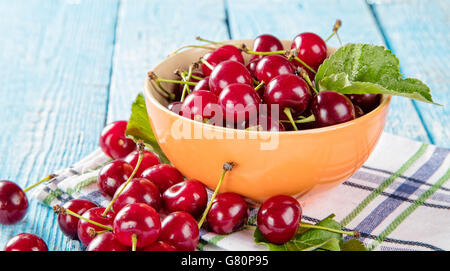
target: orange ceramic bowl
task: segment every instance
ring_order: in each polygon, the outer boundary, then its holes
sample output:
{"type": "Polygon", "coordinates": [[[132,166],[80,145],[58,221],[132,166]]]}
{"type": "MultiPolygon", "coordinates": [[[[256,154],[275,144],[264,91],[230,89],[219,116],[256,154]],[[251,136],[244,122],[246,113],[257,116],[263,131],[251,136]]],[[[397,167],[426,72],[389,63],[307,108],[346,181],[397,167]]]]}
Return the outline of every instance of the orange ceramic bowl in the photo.
{"type": "MultiPolygon", "coordinates": [[[[261,202],[269,197],[280,194],[292,195],[302,201],[340,184],[348,178],[363,165],[374,148],[383,130],[390,101],[390,96],[384,96],[380,105],[373,111],[352,121],[324,128],[286,132],[268,132],[237,130],[209,125],[179,116],[166,108],[168,101],[147,77],[145,88],[146,105],[153,130],[160,147],[176,168],[188,178],[199,180],[213,190],[220,179],[223,163],[231,161],[237,165],[227,174],[219,192],[235,192],[257,202],[261,202]]],[[[154,72],[160,77],[175,79],[174,70],[179,69],[187,70],[188,66],[199,59],[207,51],[195,48],[186,50],[168,58],[154,68],[154,72]]],[[[245,44],[251,48],[253,40],[229,41],[233,44],[245,44]]],[[[283,41],[284,48],[290,48],[290,41],[283,41]]],[[[171,84],[164,84],[166,88],[171,89],[171,84]]],[[[329,53],[335,49],[329,48],[329,53]]]]}

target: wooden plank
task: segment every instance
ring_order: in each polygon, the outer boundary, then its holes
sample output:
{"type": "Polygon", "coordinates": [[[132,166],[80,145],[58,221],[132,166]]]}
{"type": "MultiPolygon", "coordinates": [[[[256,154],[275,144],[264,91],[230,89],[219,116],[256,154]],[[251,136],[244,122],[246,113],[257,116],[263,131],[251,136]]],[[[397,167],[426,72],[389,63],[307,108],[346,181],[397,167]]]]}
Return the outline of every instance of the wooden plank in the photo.
{"type": "Polygon", "coordinates": [[[385,36],[391,48],[400,60],[402,73],[407,77],[417,77],[429,85],[432,91],[433,97],[436,102],[445,105],[441,107],[419,102],[414,102],[432,141],[438,145],[450,147],[450,72],[449,68],[450,58],[450,46],[449,23],[450,1],[444,0],[425,1],[415,0],[413,1],[375,1],[373,7],[381,26],[385,31],[385,36]]]}
{"type": "MultiPolygon", "coordinates": [[[[2,161],[0,165],[1,179],[11,179],[23,187],[33,183],[55,170],[69,166],[92,151],[97,147],[99,134],[104,125],[106,112],[106,104],[113,47],[114,29],[117,12],[117,2],[108,0],[98,1],[0,1],[0,85],[0,120],[0,146],[2,161]]],[[[35,233],[46,241],[50,250],[70,250],[78,246],[78,242],[73,242],[63,236],[56,221],[56,216],[50,208],[40,204],[36,200],[30,199],[30,207],[24,221],[13,226],[0,226],[0,247],[3,248],[9,238],[16,234],[23,232],[35,233]]]]}
{"type": "MultiPolygon", "coordinates": [[[[234,39],[251,38],[263,33],[271,33],[282,39],[291,39],[296,35],[302,32],[314,32],[325,38],[331,34],[331,30],[336,19],[341,19],[343,24],[338,33],[344,43],[362,43],[383,44],[383,39],[369,8],[363,0],[342,1],[332,1],[318,0],[296,1],[292,0],[282,1],[259,1],[256,7],[254,2],[234,0],[227,0],[231,34],[234,39]]],[[[385,131],[422,141],[429,142],[426,132],[414,107],[409,99],[394,97],[392,100],[390,113],[386,124],[385,131]]],[[[336,39],[331,39],[329,45],[337,47],[340,46],[336,39]]]]}
{"type": "Polygon", "coordinates": [[[224,8],[222,2],[212,0],[206,1],[181,1],[171,0],[169,1],[125,1],[121,3],[117,31],[117,37],[114,58],[111,89],[109,104],[108,121],[129,118],[131,104],[138,93],[143,91],[144,82],[147,72],[164,59],[177,48],[184,45],[197,43],[194,37],[201,36],[216,40],[224,40],[228,39],[224,8]]]}

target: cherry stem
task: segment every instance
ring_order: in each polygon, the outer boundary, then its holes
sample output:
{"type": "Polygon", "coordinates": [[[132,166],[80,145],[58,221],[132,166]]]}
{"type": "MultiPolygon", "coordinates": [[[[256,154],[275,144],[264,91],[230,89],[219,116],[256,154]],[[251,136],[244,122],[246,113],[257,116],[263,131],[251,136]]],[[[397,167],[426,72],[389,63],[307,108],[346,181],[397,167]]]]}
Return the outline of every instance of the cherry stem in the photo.
{"type": "Polygon", "coordinates": [[[316,120],[314,115],[312,113],[309,117],[301,119],[295,121],[295,123],[303,123],[314,122],[316,120]]]}
{"type": "Polygon", "coordinates": [[[305,67],[315,74],[317,72],[313,69],[298,57],[297,54],[296,50],[283,50],[275,51],[263,52],[259,52],[253,51],[248,49],[244,43],[241,47],[241,50],[245,53],[255,55],[276,55],[274,54],[282,55],[286,55],[290,61],[293,58],[300,63],[305,67]]]}
{"type": "MultiPolygon", "coordinates": [[[[301,123],[305,123],[314,122],[316,120],[314,115],[313,114],[311,115],[310,116],[305,118],[306,117],[301,117],[301,118],[294,121],[296,124],[301,123]]],[[[286,123],[290,123],[290,121],[288,120],[281,120],[281,122],[286,123]]]]}
{"type": "Polygon", "coordinates": [[[232,170],[235,165],[235,163],[233,162],[227,162],[223,165],[223,169],[222,174],[214,192],[209,202],[207,207],[203,213],[203,214],[199,222],[198,223],[198,228],[200,229],[202,226],[211,207],[214,200],[217,195],[225,176],[227,172],[232,170]]]}
{"type": "Polygon", "coordinates": [[[136,251],[137,241],[137,236],[136,234],[132,234],[132,251],[136,251]]]}
{"type": "Polygon", "coordinates": [[[137,172],[145,154],[144,149],[145,146],[142,140],[137,141],[137,146],[139,153],[139,155],[137,163],[132,173],[128,179],[122,187],[115,195],[103,213],[102,216],[106,216],[107,214],[111,209],[114,203],[118,198],[120,195],[124,190],[129,183],[134,177],[137,172]]]}
{"type": "Polygon", "coordinates": [[[283,111],[288,118],[293,127],[295,131],[298,131],[298,128],[297,128],[294,120],[292,116],[291,109],[289,108],[285,108],[283,111]]]}
{"type": "Polygon", "coordinates": [[[302,65],[315,74],[316,74],[316,71],[313,69],[303,61],[296,55],[294,55],[293,58],[297,61],[301,63],[302,65]]]}
{"type": "Polygon", "coordinates": [[[332,228],[330,228],[318,225],[304,224],[300,224],[299,227],[302,228],[316,229],[325,230],[331,232],[343,234],[353,236],[356,238],[360,238],[360,233],[357,231],[345,231],[332,228]]]}
{"type": "Polygon", "coordinates": [[[307,72],[303,69],[299,67],[299,69],[298,69],[300,74],[303,78],[314,91],[317,95],[318,93],[317,89],[313,86],[313,85],[311,81],[307,72]]]}
{"type": "Polygon", "coordinates": [[[327,42],[328,42],[329,38],[330,40],[335,34],[337,38],[341,46],[342,46],[342,43],[340,38],[338,34],[338,31],[342,24],[342,21],[338,19],[337,19],[333,27],[332,34],[324,41],[327,42]]]}
{"type": "Polygon", "coordinates": [[[162,86],[160,82],[156,80],[158,78],[154,72],[148,72],[148,75],[151,80],[153,80],[150,82],[155,82],[161,91],[167,95],[170,101],[174,100],[175,96],[174,94],[168,91],[162,86]]]}
{"type": "Polygon", "coordinates": [[[96,231],[95,229],[91,228],[88,230],[88,234],[93,238],[94,238],[100,234],[107,232],[109,232],[109,230],[96,231]]]}
{"type": "Polygon", "coordinates": [[[270,55],[274,55],[276,54],[283,55],[287,54],[288,51],[287,50],[269,51],[264,52],[258,51],[253,51],[249,49],[248,48],[245,44],[242,44],[240,48],[244,53],[255,55],[265,55],[263,56],[270,55]]]}
{"type": "Polygon", "coordinates": [[[208,61],[203,58],[200,58],[200,62],[207,66],[209,69],[213,70],[214,68],[215,67],[208,62],[208,61]]]}
{"type": "Polygon", "coordinates": [[[248,54],[257,55],[265,55],[263,56],[269,55],[273,55],[277,54],[279,55],[283,55],[287,53],[287,50],[274,51],[262,52],[252,51],[245,48],[247,47],[243,47],[243,51],[248,54]]]}
{"type": "Polygon", "coordinates": [[[254,89],[256,90],[254,91],[257,91],[265,84],[262,80],[254,89]]]}
{"type": "Polygon", "coordinates": [[[49,175],[43,179],[36,183],[28,187],[23,190],[25,192],[27,192],[35,187],[39,185],[56,177],[57,175],[55,174],[51,174],[49,175]]]}
{"type": "MultiPolygon", "coordinates": [[[[314,115],[313,114],[311,115],[310,116],[305,118],[306,117],[302,117],[299,119],[294,121],[294,123],[303,123],[314,122],[316,120],[314,115]]],[[[281,122],[286,123],[290,123],[290,121],[288,120],[281,120],[281,122]]]]}
{"type": "Polygon", "coordinates": [[[264,131],[261,125],[257,125],[255,126],[251,126],[245,129],[247,131],[264,131]]]}
{"type": "Polygon", "coordinates": [[[200,48],[210,50],[214,50],[217,48],[211,47],[210,47],[202,45],[187,45],[180,47],[170,54],[168,55],[171,56],[172,56],[176,54],[180,51],[187,48],[200,48]]]}
{"type": "Polygon", "coordinates": [[[158,78],[157,77],[156,82],[164,82],[169,83],[182,84],[192,86],[194,86],[198,83],[194,82],[186,81],[176,80],[160,78],[158,78]]]}
{"type": "Polygon", "coordinates": [[[206,42],[211,44],[220,45],[225,45],[226,43],[221,42],[217,42],[205,39],[198,36],[197,35],[196,40],[206,42]]]}
{"type": "Polygon", "coordinates": [[[68,214],[70,215],[78,218],[85,221],[102,228],[108,231],[113,231],[113,228],[110,227],[99,223],[92,220],[86,218],[74,212],[67,208],[57,205],[56,204],[53,208],[54,212],[60,214],[68,214]]]}
{"type": "Polygon", "coordinates": [[[199,81],[205,78],[202,78],[193,74],[191,74],[191,78],[192,78],[196,80],[200,80],[199,81]]]}
{"type": "MultiPolygon", "coordinates": [[[[190,80],[192,76],[193,65],[190,65],[188,71],[187,76],[183,76],[184,73],[181,74],[184,82],[185,80],[186,82],[190,81],[190,80]]],[[[180,101],[181,102],[183,102],[185,98],[186,94],[186,93],[190,94],[190,90],[189,85],[185,84],[183,88],[182,95],[180,101]]]]}

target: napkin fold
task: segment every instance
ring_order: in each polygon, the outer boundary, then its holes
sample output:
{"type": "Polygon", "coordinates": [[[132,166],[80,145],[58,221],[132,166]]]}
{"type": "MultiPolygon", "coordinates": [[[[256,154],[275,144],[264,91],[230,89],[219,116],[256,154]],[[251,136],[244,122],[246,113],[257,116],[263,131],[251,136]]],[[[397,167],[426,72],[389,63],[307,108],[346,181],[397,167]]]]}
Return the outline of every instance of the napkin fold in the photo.
{"type": "MultiPolygon", "coordinates": [[[[387,133],[383,133],[375,149],[364,165],[352,176],[342,184],[333,189],[303,203],[303,221],[315,223],[332,213],[336,215],[335,219],[347,229],[357,230],[362,234],[360,239],[371,250],[450,250],[450,186],[448,181],[450,177],[450,149],[414,141],[387,133]]],[[[109,200],[102,196],[97,187],[97,175],[101,166],[112,160],[98,149],[71,167],[56,172],[57,177],[32,190],[32,196],[47,205],[52,206],[77,198],[87,199],[103,206],[107,205],[109,200]]],[[[267,250],[267,246],[255,244],[253,237],[257,209],[251,208],[248,224],[242,230],[226,235],[219,235],[201,230],[200,250],[267,250]]]]}

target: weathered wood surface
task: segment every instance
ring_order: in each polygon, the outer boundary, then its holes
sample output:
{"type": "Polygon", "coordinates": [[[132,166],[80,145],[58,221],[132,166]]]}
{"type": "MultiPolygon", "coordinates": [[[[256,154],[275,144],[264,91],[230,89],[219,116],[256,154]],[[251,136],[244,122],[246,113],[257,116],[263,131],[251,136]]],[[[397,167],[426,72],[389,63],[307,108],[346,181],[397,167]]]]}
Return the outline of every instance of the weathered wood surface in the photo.
{"type": "MultiPolygon", "coordinates": [[[[378,19],[379,26],[382,30],[389,47],[400,60],[400,69],[405,77],[415,77],[423,81],[431,88],[434,100],[444,106],[437,106],[420,102],[412,101],[430,140],[434,144],[450,147],[450,70],[450,38],[449,31],[450,1],[425,1],[416,0],[412,1],[382,1],[372,7],[378,19]]],[[[401,108],[394,108],[391,110],[403,113],[401,108]]],[[[405,114],[404,118],[409,116],[405,114]]]]}
{"type": "MultiPolygon", "coordinates": [[[[404,76],[418,77],[429,85],[436,101],[447,106],[439,107],[394,97],[385,131],[450,148],[449,108],[450,102],[450,90],[448,17],[450,6],[449,1],[374,1],[369,4],[362,0],[342,1],[309,0],[305,1],[241,1],[235,0],[213,1],[171,1],[116,0],[93,1],[81,0],[59,1],[2,1],[0,3],[0,100],[0,120],[1,179],[10,179],[24,187],[53,171],[70,165],[96,148],[100,131],[107,122],[128,118],[131,102],[142,89],[146,72],[162,60],[177,47],[194,42],[196,35],[215,40],[251,38],[263,33],[271,33],[283,39],[290,39],[300,32],[311,31],[327,38],[336,18],[344,21],[339,33],[343,42],[363,42],[386,45],[398,56],[404,76]]],[[[2,248],[10,237],[21,232],[30,232],[42,236],[52,250],[70,250],[78,248],[78,242],[68,240],[58,229],[56,217],[49,208],[32,200],[26,220],[15,226],[0,226],[0,247],[2,248]]],[[[332,39],[329,44],[338,47],[337,39],[332,39]]]]}
{"type": "MultiPolygon", "coordinates": [[[[70,165],[88,154],[96,148],[99,134],[105,122],[110,79],[111,61],[114,44],[114,29],[117,19],[117,2],[108,0],[87,2],[83,1],[0,1],[0,107],[0,140],[1,160],[0,165],[1,179],[13,180],[23,187],[32,184],[53,171],[70,165]]],[[[45,240],[51,250],[69,250],[77,247],[78,243],[65,238],[58,228],[56,216],[51,209],[31,199],[27,216],[21,223],[13,226],[0,226],[0,247],[3,248],[7,240],[16,234],[23,232],[35,233],[45,240]]]]}

